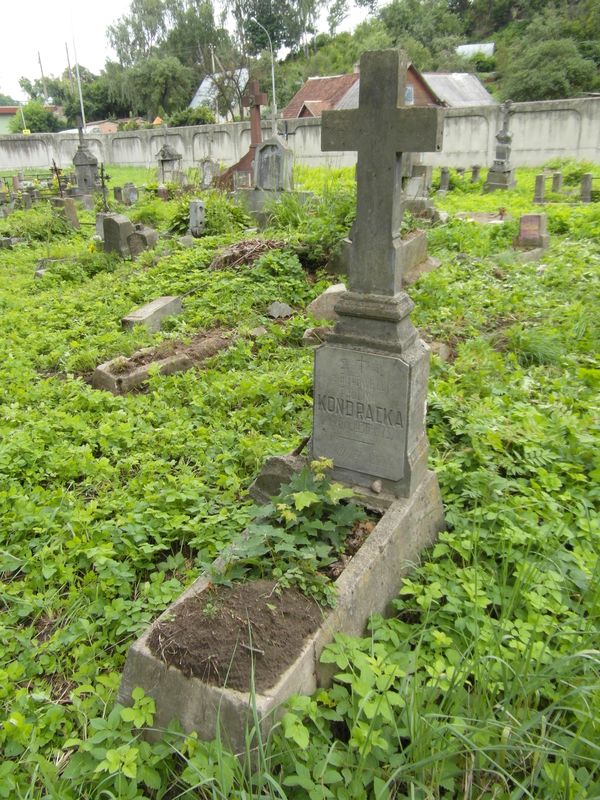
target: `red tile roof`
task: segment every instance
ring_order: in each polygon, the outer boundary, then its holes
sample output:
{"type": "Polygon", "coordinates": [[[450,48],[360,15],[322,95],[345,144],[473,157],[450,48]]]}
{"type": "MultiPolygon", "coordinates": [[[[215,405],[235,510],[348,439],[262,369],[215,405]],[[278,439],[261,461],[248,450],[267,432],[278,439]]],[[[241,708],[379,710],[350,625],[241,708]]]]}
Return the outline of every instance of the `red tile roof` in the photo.
{"type": "Polygon", "coordinates": [[[324,77],[315,77],[309,78],[283,110],[282,115],[285,119],[297,118],[305,105],[310,112],[316,111],[315,116],[320,116],[318,109],[335,108],[337,104],[350,88],[360,77],[358,72],[355,73],[324,77]],[[311,103],[317,103],[320,105],[311,107],[311,103]]]}

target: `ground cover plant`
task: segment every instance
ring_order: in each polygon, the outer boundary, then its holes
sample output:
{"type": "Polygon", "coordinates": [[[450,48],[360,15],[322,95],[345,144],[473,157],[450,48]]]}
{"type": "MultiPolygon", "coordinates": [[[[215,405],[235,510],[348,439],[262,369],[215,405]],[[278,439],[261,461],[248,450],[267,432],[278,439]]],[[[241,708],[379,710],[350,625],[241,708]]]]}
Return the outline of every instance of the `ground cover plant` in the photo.
{"type": "MultiPolygon", "coordinates": [[[[266,455],[293,450],[310,431],[312,356],[299,342],[310,321],[302,311],[330,280],[304,271],[294,250],[304,219],[268,234],[292,245],[265,253],[251,268],[207,269],[217,252],[244,236],[243,231],[207,236],[187,251],[174,242],[134,263],[117,261],[70,279],[68,266],[33,281],[36,260],[55,254],[77,257],[89,248],[89,234],[69,232],[0,254],[0,634],[4,643],[0,664],[0,797],[17,798],[387,798],[591,798],[600,796],[600,696],[598,526],[598,270],[600,259],[598,206],[547,205],[552,245],[539,263],[521,264],[509,248],[516,222],[503,231],[458,219],[429,230],[429,250],[443,265],[408,289],[415,304],[414,321],[426,339],[450,345],[450,360],[432,359],[428,411],[431,463],[439,478],[449,527],[398,596],[392,619],[375,618],[364,639],[339,638],[324,654],[337,676],[331,689],[293,700],[269,741],[248,740],[259,752],[237,760],[221,741],[201,743],[172,727],[159,745],[142,740],[139,729],[153,725],[153,701],[139,691],[130,710],[114,704],[124,656],[131,642],[251,520],[246,490],[266,455]],[[197,371],[151,378],[147,392],[118,398],[92,389],[85,380],[96,364],[137,349],[220,326],[237,330],[236,343],[197,371]],[[170,319],[159,334],[121,331],[120,318],[133,307],[162,294],[185,294],[183,315],[170,319]],[[268,322],[263,312],[274,298],[289,303],[298,313],[285,323],[268,322]],[[246,334],[263,324],[268,333],[255,340],[246,334]]],[[[505,209],[515,218],[532,208],[534,170],[519,170],[517,190],[482,196],[477,191],[451,192],[437,204],[448,211],[505,209]]],[[[303,171],[302,185],[321,193],[325,172],[303,171]]],[[[351,169],[335,174],[339,189],[351,190],[351,169]]]]}

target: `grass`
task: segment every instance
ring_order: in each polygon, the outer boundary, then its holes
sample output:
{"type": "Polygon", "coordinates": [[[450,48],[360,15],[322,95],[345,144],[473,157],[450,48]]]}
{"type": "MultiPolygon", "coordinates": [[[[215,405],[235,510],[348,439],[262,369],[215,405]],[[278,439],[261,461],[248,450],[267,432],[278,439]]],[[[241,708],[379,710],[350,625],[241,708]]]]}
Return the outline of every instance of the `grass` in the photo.
{"type": "MultiPolygon", "coordinates": [[[[591,798],[600,796],[600,718],[598,465],[598,205],[546,205],[553,240],[541,263],[520,264],[510,249],[516,221],[500,230],[456,220],[428,231],[430,250],[443,264],[408,290],[416,305],[412,319],[427,339],[449,343],[452,360],[432,359],[427,420],[432,465],[440,481],[448,529],[401,591],[390,619],[374,618],[365,638],[340,638],[325,654],[338,677],[331,689],[293,700],[267,742],[249,731],[246,758],[232,755],[221,740],[203,744],[172,727],[159,745],[142,741],[138,729],[153,725],[153,700],[138,693],[132,710],[114,704],[126,649],[136,637],[248,523],[246,489],[267,455],[291,451],[311,429],[312,358],[301,344],[306,306],[331,280],[320,274],[309,279],[294,254],[299,239],[317,229],[327,237],[341,222],[328,205],[308,220],[296,206],[282,212],[278,234],[293,243],[290,250],[267,253],[253,270],[206,270],[215,252],[243,234],[218,232],[184,251],[173,241],[132,265],[93,252],[86,232],[50,231],[36,209],[16,219],[24,232],[39,231],[26,247],[0,252],[0,634],[5,645],[0,660],[0,798],[74,798],[379,798],[591,798]],[[173,337],[185,338],[216,325],[238,331],[236,343],[197,372],[152,378],[147,392],[120,398],[90,389],[84,378],[97,363],[173,337]],[[120,317],[155,295],[188,293],[183,313],[157,334],[121,331],[120,317]],[[37,259],[51,254],[78,258],[36,281],[32,275],[37,259]],[[290,303],[299,313],[283,325],[268,321],[263,313],[273,299],[290,303]],[[244,334],[261,323],[268,333],[255,342],[244,334]]],[[[495,210],[501,203],[514,218],[532,208],[534,170],[518,170],[518,189],[500,195],[454,190],[436,204],[448,210],[495,210]]],[[[296,182],[320,193],[337,191],[341,215],[352,186],[352,172],[301,169],[296,182]]],[[[163,232],[179,207],[176,201],[162,205],[158,226],[163,232]]]]}

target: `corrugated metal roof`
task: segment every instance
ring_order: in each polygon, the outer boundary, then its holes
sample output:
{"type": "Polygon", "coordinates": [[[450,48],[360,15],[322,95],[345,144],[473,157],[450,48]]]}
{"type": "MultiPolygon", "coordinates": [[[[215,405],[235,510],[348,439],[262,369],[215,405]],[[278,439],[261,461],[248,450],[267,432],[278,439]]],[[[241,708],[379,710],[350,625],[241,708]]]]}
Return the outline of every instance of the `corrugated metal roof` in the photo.
{"type": "Polygon", "coordinates": [[[422,73],[424,79],[439,98],[450,107],[460,107],[490,105],[497,103],[476,76],[469,73],[422,73]]]}

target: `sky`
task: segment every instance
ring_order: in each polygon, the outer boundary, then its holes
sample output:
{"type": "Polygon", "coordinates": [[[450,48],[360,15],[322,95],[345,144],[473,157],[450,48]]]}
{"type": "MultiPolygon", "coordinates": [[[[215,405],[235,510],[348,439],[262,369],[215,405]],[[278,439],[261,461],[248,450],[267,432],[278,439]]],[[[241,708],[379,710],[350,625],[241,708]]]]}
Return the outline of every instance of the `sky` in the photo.
{"type": "MultiPolygon", "coordinates": [[[[59,76],[67,66],[65,47],[67,42],[72,66],[75,62],[73,43],[74,38],[80,64],[96,73],[100,72],[107,58],[114,56],[106,38],[106,27],[128,11],[130,0],[38,0],[3,0],[0,21],[0,92],[7,94],[18,100],[26,100],[26,96],[17,82],[22,75],[32,79],[40,77],[38,58],[39,51],[45,75],[59,76]]],[[[364,10],[353,10],[339,30],[350,30],[364,17],[364,10]]]]}

